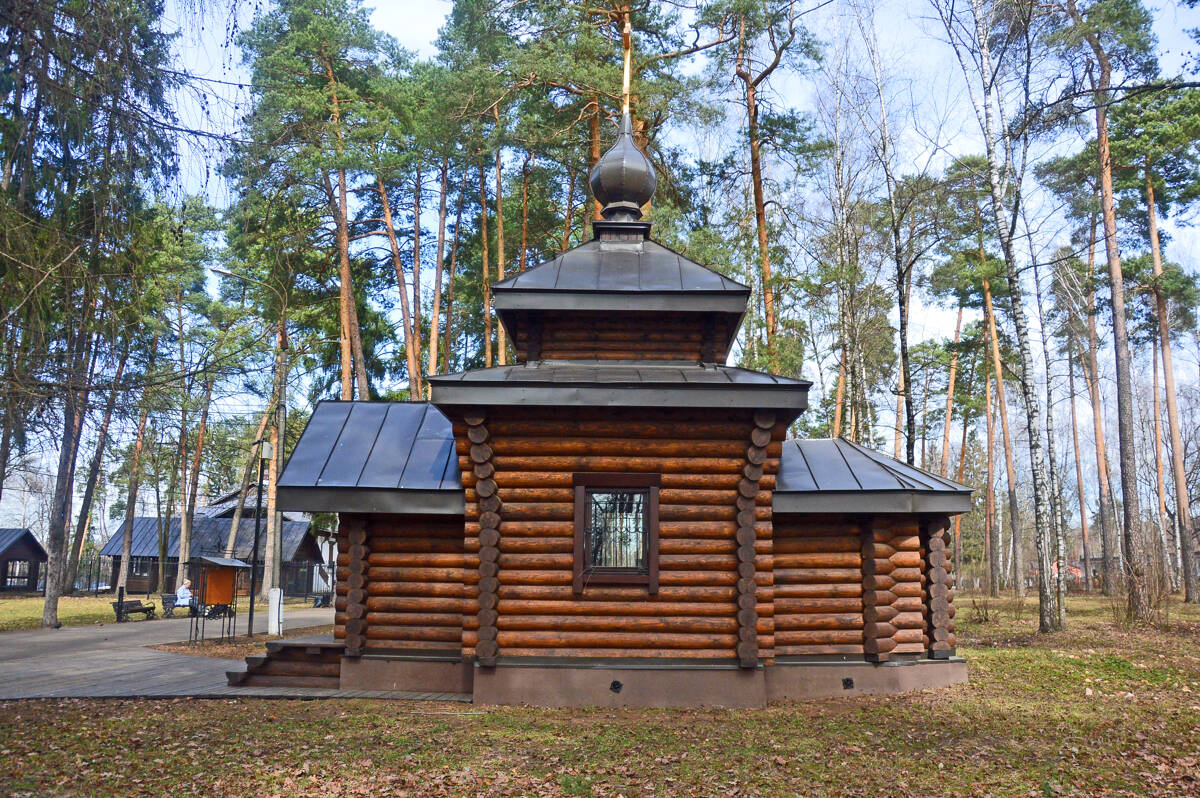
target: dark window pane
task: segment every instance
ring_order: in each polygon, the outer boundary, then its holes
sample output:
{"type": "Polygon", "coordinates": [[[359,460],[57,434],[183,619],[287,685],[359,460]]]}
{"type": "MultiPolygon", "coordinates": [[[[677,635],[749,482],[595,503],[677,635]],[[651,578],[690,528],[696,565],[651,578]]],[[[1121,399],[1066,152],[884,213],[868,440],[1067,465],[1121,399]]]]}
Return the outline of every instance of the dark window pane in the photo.
{"type": "Polygon", "coordinates": [[[622,569],[645,571],[647,567],[645,534],[646,508],[648,492],[644,490],[605,490],[588,490],[587,564],[589,568],[622,569]]]}

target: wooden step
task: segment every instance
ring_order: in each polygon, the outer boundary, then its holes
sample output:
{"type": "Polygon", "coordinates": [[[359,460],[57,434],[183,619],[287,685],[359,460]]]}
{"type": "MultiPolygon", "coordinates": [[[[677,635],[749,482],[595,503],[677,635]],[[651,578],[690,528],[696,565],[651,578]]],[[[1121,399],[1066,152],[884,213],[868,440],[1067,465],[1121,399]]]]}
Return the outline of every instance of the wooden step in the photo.
{"type": "Polygon", "coordinates": [[[281,660],[269,659],[263,664],[256,667],[249,667],[248,670],[255,675],[262,675],[332,677],[337,678],[340,673],[340,662],[313,662],[293,660],[281,660]]]}

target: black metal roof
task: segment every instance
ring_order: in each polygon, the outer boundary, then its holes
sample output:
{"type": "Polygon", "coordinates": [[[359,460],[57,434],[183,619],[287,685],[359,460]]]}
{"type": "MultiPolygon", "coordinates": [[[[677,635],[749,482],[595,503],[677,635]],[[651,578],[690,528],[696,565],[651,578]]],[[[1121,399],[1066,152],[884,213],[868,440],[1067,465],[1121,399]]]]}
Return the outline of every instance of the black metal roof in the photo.
{"type": "Polygon", "coordinates": [[[0,528],[0,558],[11,549],[21,548],[20,558],[24,559],[33,553],[33,558],[39,562],[46,562],[47,554],[44,548],[28,528],[0,528]]]}
{"type": "Polygon", "coordinates": [[[278,501],[283,509],[319,512],[350,510],[363,512],[463,513],[463,500],[451,423],[438,409],[427,403],[344,401],[325,401],[318,403],[278,482],[278,501]]]}
{"type": "MultiPolygon", "coordinates": [[[[190,556],[223,556],[227,537],[231,523],[230,519],[209,518],[198,515],[194,517],[190,550],[190,556]]],[[[302,561],[324,562],[320,549],[308,534],[309,521],[284,521],[282,529],[283,562],[302,561]]],[[[134,517],[131,556],[157,558],[159,518],[155,517],[134,517]]],[[[235,542],[234,556],[240,559],[247,559],[251,557],[255,527],[255,518],[243,518],[240,522],[235,542]]],[[[170,521],[167,551],[167,557],[178,557],[180,540],[180,516],[173,516],[170,521]]],[[[100,552],[101,556],[121,556],[123,525],[121,523],[100,552]]],[[[264,518],[260,527],[260,557],[264,549],[267,523],[264,518]]]]}
{"type": "MultiPolygon", "coordinates": [[[[279,501],[290,508],[315,511],[462,515],[464,502],[450,422],[437,408],[425,403],[324,402],[319,405],[295,450],[322,453],[320,470],[307,468],[293,470],[294,456],[285,471],[289,489],[280,488],[279,501]],[[302,481],[303,474],[342,473],[337,487],[302,481]],[[401,410],[398,414],[352,412],[356,405],[401,410]],[[347,441],[369,441],[371,450],[367,455],[350,445],[337,446],[343,438],[347,441]],[[357,474],[360,482],[347,486],[347,474],[357,474]],[[363,457],[375,463],[370,471],[363,466],[363,457]],[[442,470],[427,467],[430,462],[443,462],[442,470]]],[[[959,513],[971,510],[971,489],[843,439],[785,440],[774,495],[776,513],[959,513]]],[[[747,371],[750,380],[784,379],[747,371]]]]}
{"type": "Polygon", "coordinates": [[[643,407],[680,407],[774,409],[793,411],[792,419],[806,408],[810,382],[740,368],[694,362],[549,360],[517,365],[478,369],[454,374],[430,376],[433,403],[440,406],[524,405],[543,406],[643,407]]]}
{"type": "MultiPolygon", "coordinates": [[[[703,266],[651,240],[603,240],[596,238],[492,286],[497,313],[522,310],[684,311],[729,313],[739,316],[744,312],[750,291],[748,287],[703,266]]],[[[648,229],[649,225],[631,224],[627,226],[648,229]]],[[[596,229],[603,229],[605,223],[596,223],[596,229]]],[[[607,223],[610,228],[620,223],[607,223]]]]}
{"type": "Polygon", "coordinates": [[[785,441],[774,493],[773,508],[776,513],[815,513],[838,512],[871,513],[961,513],[971,510],[972,489],[841,438],[785,441]]]}

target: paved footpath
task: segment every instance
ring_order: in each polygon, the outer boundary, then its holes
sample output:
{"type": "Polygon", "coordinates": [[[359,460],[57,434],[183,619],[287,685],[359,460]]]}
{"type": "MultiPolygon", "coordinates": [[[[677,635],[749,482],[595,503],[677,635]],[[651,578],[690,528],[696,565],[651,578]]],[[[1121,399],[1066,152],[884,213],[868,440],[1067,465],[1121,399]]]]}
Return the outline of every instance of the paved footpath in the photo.
{"type": "MultiPolygon", "coordinates": [[[[151,645],[187,640],[190,620],[177,618],[0,633],[0,699],[58,697],[151,697],[284,695],[302,697],[306,694],[330,695],[341,691],[262,688],[228,688],[225,671],[243,669],[244,661],[177,654],[147,648],[151,645]]],[[[333,609],[285,608],[284,627],[291,628],[332,624],[333,609]]]]}
{"type": "MultiPolygon", "coordinates": [[[[309,688],[264,687],[228,687],[225,671],[245,669],[244,660],[205,657],[171,653],[148,648],[153,645],[187,640],[190,620],[178,618],[0,633],[0,700],[43,698],[222,698],[245,697],[295,698],[387,698],[391,699],[469,701],[470,694],[387,692],[309,688]]],[[[288,629],[333,624],[333,609],[284,608],[284,628],[288,629]]]]}

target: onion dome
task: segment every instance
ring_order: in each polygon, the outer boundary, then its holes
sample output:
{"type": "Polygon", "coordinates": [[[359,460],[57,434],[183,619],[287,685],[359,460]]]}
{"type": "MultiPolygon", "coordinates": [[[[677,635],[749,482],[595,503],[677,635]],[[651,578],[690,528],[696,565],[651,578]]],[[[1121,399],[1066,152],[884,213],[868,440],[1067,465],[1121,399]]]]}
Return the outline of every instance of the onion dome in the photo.
{"type": "Polygon", "coordinates": [[[638,221],[642,215],[641,207],[653,197],[657,182],[654,167],[646,156],[635,144],[630,115],[626,112],[622,117],[616,142],[599,160],[591,172],[589,181],[595,198],[602,206],[602,215],[606,221],[638,221]]]}

